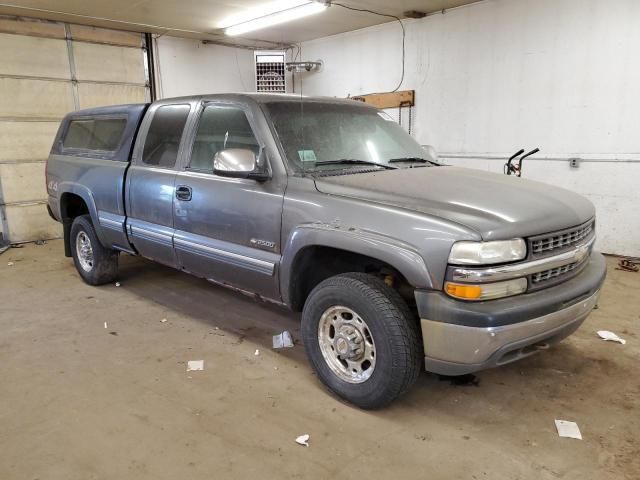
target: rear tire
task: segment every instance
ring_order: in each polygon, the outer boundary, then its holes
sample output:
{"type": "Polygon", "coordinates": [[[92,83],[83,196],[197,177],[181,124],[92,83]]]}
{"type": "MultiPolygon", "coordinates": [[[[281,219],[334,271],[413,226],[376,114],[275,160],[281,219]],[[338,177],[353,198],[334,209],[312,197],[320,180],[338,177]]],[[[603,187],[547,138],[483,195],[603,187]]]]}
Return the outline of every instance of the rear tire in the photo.
{"type": "Polygon", "coordinates": [[[338,396],[364,409],[377,409],[388,405],[414,385],[422,369],[423,353],[421,338],[417,322],[404,301],[396,291],[374,276],[361,273],[348,273],[332,277],[320,283],[310,294],[305,304],[302,315],[302,334],[308,357],[312,366],[325,385],[338,396]]]}
{"type": "Polygon", "coordinates": [[[118,266],[119,252],[104,247],[100,242],[96,234],[89,215],[83,215],[75,218],[71,227],[70,241],[72,255],[76,269],[82,278],[87,284],[95,286],[112,282],[117,278],[118,270],[118,266]]]}

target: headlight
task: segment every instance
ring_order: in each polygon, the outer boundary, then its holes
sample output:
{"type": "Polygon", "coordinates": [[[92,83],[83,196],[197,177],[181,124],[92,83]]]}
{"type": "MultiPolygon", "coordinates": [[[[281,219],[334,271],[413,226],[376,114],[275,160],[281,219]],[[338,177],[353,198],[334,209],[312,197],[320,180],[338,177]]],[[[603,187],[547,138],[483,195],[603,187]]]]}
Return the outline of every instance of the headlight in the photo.
{"type": "Polygon", "coordinates": [[[527,288],[527,282],[526,278],[520,278],[518,279],[500,282],[481,284],[462,284],[451,282],[446,282],[445,286],[445,290],[448,295],[458,299],[480,301],[506,297],[519,294],[525,292],[527,288]]]}
{"type": "Polygon", "coordinates": [[[520,260],[526,257],[526,245],[523,239],[519,238],[510,240],[483,242],[463,241],[455,243],[452,248],[448,260],[450,264],[461,265],[481,265],[494,264],[520,260]]]}

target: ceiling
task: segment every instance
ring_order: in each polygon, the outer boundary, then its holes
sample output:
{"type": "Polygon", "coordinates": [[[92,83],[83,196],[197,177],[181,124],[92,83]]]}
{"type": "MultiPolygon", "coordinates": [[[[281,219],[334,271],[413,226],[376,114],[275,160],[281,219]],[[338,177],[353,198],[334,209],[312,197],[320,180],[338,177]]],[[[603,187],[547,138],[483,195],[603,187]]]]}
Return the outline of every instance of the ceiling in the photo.
{"type": "MultiPolygon", "coordinates": [[[[215,25],[221,20],[242,10],[272,0],[110,0],[104,1],[86,0],[0,0],[0,14],[24,16],[121,29],[196,38],[213,41],[265,47],[269,44],[290,44],[354,30],[390,21],[390,18],[362,12],[354,12],[335,5],[316,15],[236,37],[227,37],[215,25]]],[[[365,8],[379,12],[402,17],[405,11],[415,10],[430,13],[467,4],[474,3],[479,0],[343,0],[339,2],[357,8],[365,8]]]]}

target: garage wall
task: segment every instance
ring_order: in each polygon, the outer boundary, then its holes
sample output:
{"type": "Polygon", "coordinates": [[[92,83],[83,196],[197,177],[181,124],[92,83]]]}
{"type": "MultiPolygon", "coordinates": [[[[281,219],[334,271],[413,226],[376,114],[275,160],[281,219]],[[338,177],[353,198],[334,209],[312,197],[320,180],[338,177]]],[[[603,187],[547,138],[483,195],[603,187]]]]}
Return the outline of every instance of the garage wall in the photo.
{"type": "MultiPolygon", "coordinates": [[[[542,152],[525,164],[524,177],[566,187],[585,195],[593,201],[598,211],[598,248],[609,253],[640,255],[640,190],[636,187],[640,172],[640,87],[640,2],[633,0],[606,2],[595,0],[491,0],[417,20],[406,21],[406,73],[402,89],[416,89],[415,127],[414,136],[423,144],[434,144],[447,163],[501,172],[505,157],[519,148],[541,147],[542,152]],[[577,170],[569,167],[568,158],[584,159],[577,170]]],[[[347,96],[387,90],[395,87],[400,77],[401,36],[397,21],[384,25],[303,43],[302,54],[305,60],[323,59],[322,72],[303,75],[302,92],[309,95],[347,96]]]]}
{"type": "Polygon", "coordinates": [[[156,69],[159,82],[159,96],[165,98],[188,95],[255,91],[254,64],[253,54],[251,50],[228,47],[211,44],[203,44],[200,40],[163,36],[156,40],[156,69]]]}
{"type": "Polygon", "coordinates": [[[103,105],[146,101],[149,97],[146,77],[142,34],[109,30],[84,26],[4,16],[0,16],[0,231],[5,241],[18,242],[58,237],[61,233],[60,225],[51,220],[46,212],[45,163],[60,120],[69,111],[103,105]]]}

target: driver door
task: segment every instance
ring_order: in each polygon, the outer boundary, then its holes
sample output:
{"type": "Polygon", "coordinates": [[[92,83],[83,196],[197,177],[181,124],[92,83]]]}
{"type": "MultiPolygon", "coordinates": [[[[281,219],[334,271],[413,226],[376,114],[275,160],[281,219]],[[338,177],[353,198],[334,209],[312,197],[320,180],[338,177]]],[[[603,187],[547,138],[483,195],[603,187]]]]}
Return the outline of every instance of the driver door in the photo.
{"type": "Polygon", "coordinates": [[[280,241],[281,217],[285,184],[274,177],[265,181],[243,178],[232,178],[216,175],[213,170],[213,160],[216,153],[229,149],[249,149],[257,155],[263,144],[255,133],[249,111],[240,104],[222,103],[205,103],[195,129],[188,164],[176,176],[176,198],[174,204],[174,245],[179,265],[185,270],[206,278],[258,293],[269,298],[278,299],[279,295],[276,267],[280,259],[280,241]]]}

